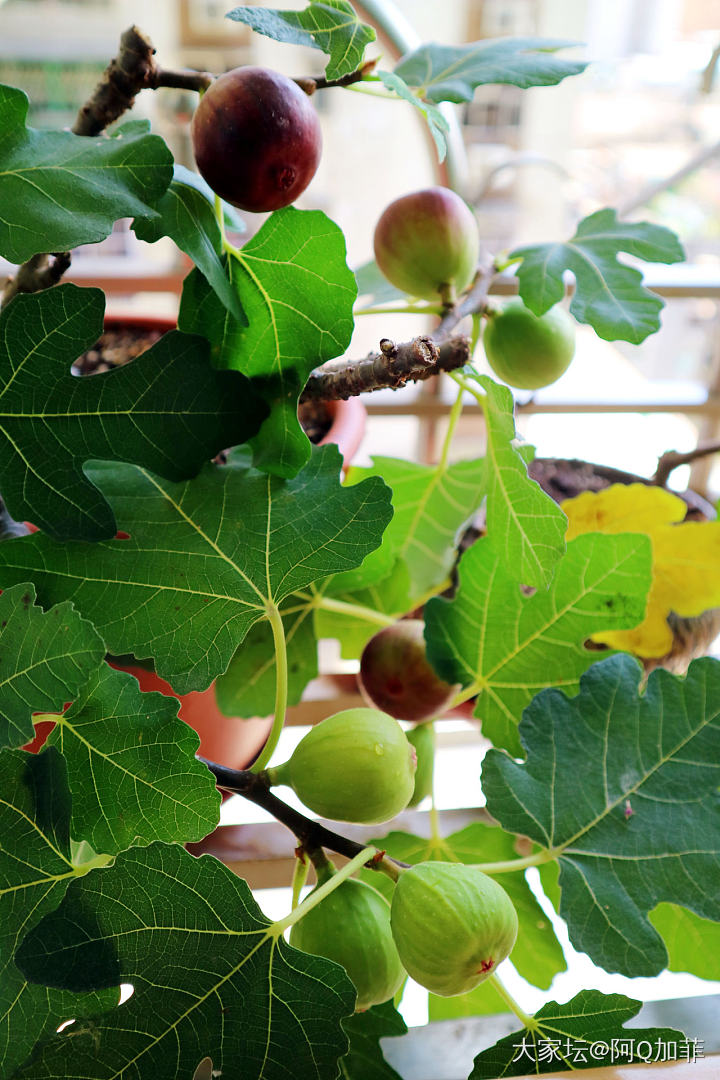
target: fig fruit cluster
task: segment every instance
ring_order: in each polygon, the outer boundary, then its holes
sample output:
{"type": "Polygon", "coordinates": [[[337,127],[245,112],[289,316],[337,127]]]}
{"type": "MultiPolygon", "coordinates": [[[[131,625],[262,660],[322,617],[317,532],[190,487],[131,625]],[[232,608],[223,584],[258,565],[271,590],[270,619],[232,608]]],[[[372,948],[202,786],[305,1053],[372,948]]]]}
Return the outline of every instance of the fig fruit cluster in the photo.
{"type": "MultiPolygon", "coordinates": [[[[406,977],[393,937],[390,922],[390,904],[376,889],[360,880],[347,879],[291,928],[290,943],[303,951],[322,956],[339,964],[345,969],[357,992],[356,1011],[361,1011],[389,1000],[400,989],[406,977]]],[[[334,873],[334,867],[318,873],[318,887],[334,873]]]]}
{"type": "Polygon", "coordinates": [[[396,288],[412,296],[428,300],[449,299],[469,286],[477,268],[480,249],[479,233],[476,218],[465,202],[452,190],[442,187],[434,187],[402,196],[388,205],[377,223],[374,235],[374,249],[376,261],[382,273],[396,288]]]}
{"type": "Polygon", "coordinates": [[[406,807],[414,791],[415,753],[399,723],[389,715],[375,709],[357,708],[343,711],[321,721],[302,739],[287,762],[266,771],[270,783],[290,785],[305,805],[319,815],[338,821],[377,824],[390,820],[406,807]]]}
{"type": "Polygon", "coordinates": [[[253,212],[275,211],[295,201],[312,180],[320,160],[322,140],[318,117],[306,93],[293,81],[274,71],[256,66],[238,67],[218,77],[203,94],[192,120],[191,135],[194,155],[199,172],[217,195],[240,209],[253,212]]]}

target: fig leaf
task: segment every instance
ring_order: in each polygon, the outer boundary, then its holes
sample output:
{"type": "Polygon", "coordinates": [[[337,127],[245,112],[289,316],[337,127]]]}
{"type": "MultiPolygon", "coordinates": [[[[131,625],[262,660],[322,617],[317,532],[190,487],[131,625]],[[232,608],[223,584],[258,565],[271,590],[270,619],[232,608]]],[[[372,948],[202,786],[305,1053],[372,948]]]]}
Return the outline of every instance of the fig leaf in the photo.
{"type": "Polygon", "coordinates": [[[524,835],[555,854],[560,866],[560,914],[567,922],[571,942],[606,970],[630,976],[657,975],[668,963],[667,947],[647,916],[662,901],[683,906],[703,918],[720,921],[720,895],[706,885],[720,873],[720,817],[717,792],[720,769],[720,661],[708,658],[694,661],[683,679],[658,669],[650,674],[645,692],[639,693],[640,669],[630,657],[620,654],[593,666],[581,679],[579,695],[571,699],[555,689],[538,694],[524,714],[519,733],[528,760],[521,765],[494,749],[483,760],[482,781],[489,812],[507,829],[524,835]]]}

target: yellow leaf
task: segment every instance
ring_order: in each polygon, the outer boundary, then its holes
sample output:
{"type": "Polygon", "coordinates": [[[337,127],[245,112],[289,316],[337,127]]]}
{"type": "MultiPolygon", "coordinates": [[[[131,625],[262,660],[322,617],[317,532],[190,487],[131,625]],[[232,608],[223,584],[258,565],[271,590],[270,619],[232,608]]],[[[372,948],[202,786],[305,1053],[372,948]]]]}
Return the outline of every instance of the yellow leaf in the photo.
{"type": "Polygon", "coordinates": [[[653,553],[653,580],[644,621],[634,629],[595,634],[593,640],[648,658],[664,656],[672,647],[672,633],[666,618],[671,611],[681,616],[694,616],[720,604],[720,524],[714,522],[681,524],[687,509],[683,500],[661,488],[639,484],[627,485],[617,484],[597,493],[586,493],[563,503],[562,507],[569,520],[567,541],[583,533],[597,531],[615,534],[625,532],[642,532],[649,536],[653,553]]]}

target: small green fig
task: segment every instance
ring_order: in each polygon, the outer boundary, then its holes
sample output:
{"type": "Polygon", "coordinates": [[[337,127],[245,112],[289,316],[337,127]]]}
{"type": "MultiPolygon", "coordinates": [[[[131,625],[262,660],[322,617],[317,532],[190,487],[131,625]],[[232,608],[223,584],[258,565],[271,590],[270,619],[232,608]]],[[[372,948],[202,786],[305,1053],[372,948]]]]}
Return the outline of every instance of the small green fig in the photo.
{"type": "Polygon", "coordinates": [[[414,792],[408,806],[413,807],[417,805],[426,797],[432,794],[433,786],[435,750],[435,730],[432,722],[424,722],[407,732],[407,739],[414,748],[416,753],[416,768],[414,792]]]}
{"type": "Polygon", "coordinates": [[[395,287],[410,295],[429,300],[448,299],[468,286],[476,271],[479,258],[480,242],[476,218],[465,202],[455,192],[443,187],[436,187],[415,192],[397,199],[388,205],[378,221],[374,236],[375,258],[382,273],[395,287]]]}
{"type": "Polygon", "coordinates": [[[325,957],[341,965],[357,989],[356,1012],[385,1002],[392,998],[406,978],[393,938],[390,923],[390,905],[378,891],[363,881],[347,879],[291,928],[290,943],[303,951],[325,957]]]}
{"type": "Polygon", "coordinates": [[[502,886],[476,868],[457,863],[427,861],[403,871],[394,890],[391,908],[391,926],[401,961],[410,976],[433,993],[443,996],[452,996],[468,992],[487,978],[510,953],[516,940],[518,924],[515,908],[502,886]]]}
{"type": "Polygon", "coordinates": [[[270,784],[285,784],[293,788],[303,803],[317,814],[334,820],[370,824],[377,824],[390,820],[408,805],[414,789],[415,753],[398,722],[385,713],[370,708],[356,708],[340,712],[321,721],[300,741],[289,760],[282,765],[266,770],[270,784]]]}
{"type": "Polygon", "coordinates": [[[419,721],[437,716],[448,706],[458,688],[443,681],[430,664],[426,655],[423,620],[403,619],[379,631],[367,643],[362,653],[358,680],[361,691],[368,702],[400,720],[419,721]]]}
{"type": "Polygon", "coordinates": [[[575,332],[573,320],[560,306],[553,307],[542,316],[537,316],[518,298],[506,304],[500,311],[487,313],[487,321],[483,334],[483,344],[489,365],[496,375],[510,386],[522,389],[537,389],[555,382],[569,367],[575,353],[575,332]]]}

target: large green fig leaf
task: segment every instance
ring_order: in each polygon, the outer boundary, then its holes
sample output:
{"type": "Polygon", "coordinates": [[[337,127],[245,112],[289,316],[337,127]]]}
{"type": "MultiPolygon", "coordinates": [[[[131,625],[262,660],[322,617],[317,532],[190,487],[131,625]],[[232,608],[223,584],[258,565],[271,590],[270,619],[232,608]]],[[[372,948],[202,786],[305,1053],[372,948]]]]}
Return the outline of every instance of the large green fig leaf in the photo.
{"type": "Polygon", "coordinates": [[[84,466],[89,459],[121,460],[144,466],[174,481],[196,474],[203,463],[220,450],[253,436],[261,423],[265,409],[246,379],[234,372],[217,372],[210,366],[206,341],[173,331],[129,365],[91,377],[74,377],[69,370],[73,361],[96,341],[102,332],[104,301],[101,291],[65,284],[36,294],[16,296],[0,315],[0,485],[10,513],[19,520],[28,519],[57,538],[107,539],[116,533],[115,516],[84,466]]]}
{"type": "Polygon", "coordinates": [[[21,746],[32,739],[34,731],[31,716],[33,712],[59,712],[67,701],[71,701],[102,663],[105,653],[104,643],[90,623],[81,618],[68,602],[44,612],[34,604],[35,592],[34,584],[20,584],[4,591],[0,597],[0,747],[21,746]]]}
{"type": "Polygon", "coordinates": [[[478,694],[475,716],[482,720],[484,734],[496,745],[519,757],[523,755],[517,729],[523,711],[540,689],[557,685],[570,694],[577,692],[580,676],[597,658],[597,652],[584,647],[591,633],[606,627],[631,627],[642,620],[651,577],[651,551],[648,538],[637,534],[606,535],[589,533],[570,542],[547,591],[524,597],[515,576],[510,574],[484,537],[464,554],[459,567],[459,587],[453,600],[433,599],[425,607],[427,654],[440,676],[451,684],[458,683],[478,694]]]}
{"type": "Polygon", "coordinates": [[[497,751],[490,751],[483,762],[483,785],[489,812],[507,829],[526,835],[560,861],[561,915],[566,919],[571,942],[607,970],[631,976],[656,975],[667,965],[668,954],[661,936],[651,924],[647,914],[662,901],[680,905],[705,918],[720,922],[720,892],[709,884],[720,880],[720,662],[710,659],[695,660],[683,680],[658,669],[650,675],[645,693],[639,695],[640,668],[630,657],[619,654],[591,668],[582,678],[578,695],[572,699],[553,689],[537,696],[524,714],[519,733],[528,758],[522,765],[497,751]]]}
{"type": "Polygon", "coordinates": [[[645,222],[630,223],[617,220],[615,209],[606,208],[595,212],[580,222],[573,237],[567,242],[539,244],[515,249],[509,258],[522,260],[517,272],[520,295],[527,306],[537,315],[542,315],[565,296],[564,272],[570,270],[575,278],[575,289],[569,309],[579,322],[591,325],[597,334],[605,340],[625,340],[636,345],[660,328],[659,313],[665,302],[642,285],[642,272],[618,260],[618,253],[625,252],[647,262],[673,263],[684,260],[684,251],[676,235],[667,228],[645,222]]]}
{"type": "MultiPolygon", "coordinates": [[[[273,711],[276,691],[276,675],[275,650],[272,629],[268,622],[258,622],[251,629],[232,659],[226,672],[219,676],[215,685],[216,700],[220,710],[228,716],[252,717],[269,715],[273,711]]],[[[291,595],[280,608],[283,619],[287,652],[288,682],[288,705],[292,706],[298,703],[306,686],[318,673],[317,644],[313,623],[313,608],[311,602],[291,595]]]]}
{"type": "Polygon", "coordinates": [[[116,130],[112,136],[85,137],[62,131],[41,131],[26,126],[28,98],[21,90],[0,84],[0,255],[14,263],[21,263],[38,253],[63,251],[85,243],[97,243],[109,235],[117,218],[153,214],[154,207],[172,179],[172,155],[160,136],[149,134],[149,121],[133,121],[116,130]]]}
{"type": "Polygon", "coordinates": [[[71,802],[64,760],[54,747],[34,756],[15,749],[0,752],[0,961],[0,1076],[15,1076],[14,1070],[29,1054],[39,1037],[53,1033],[59,1024],[75,1016],[78,1008],[99,1011],[117,1004],[118,991],[109,991],[80,998],[72,993],[28,984],[15,966],[13,955],[23,936],[60,902],[70,881],[86,870],[72,863],[69,830],[71,802]]]}
{"type": "Polygon", "coordinates": [[[374,458],[371,467],[351,467],[345,481],[350,486],[370,476],[380,476],[392,490],[394,513],[381,547],[366,558],[361,567],[331,581],[330,590],[334,596],[376,584],[388,575],[398,558],[406,562],[411,582],[408,609],[418,603],[426,593],[447,580],[456,558],[456,546],[461,530],[472,518],[479,507],[486,490],[485,462],[481,459],[431,466],[400,459],[380,456],[374,458]]]}
{"type": "Polygon", "coordinates": [[[253,30],[279,41],[316,48],[330,56],[326,69],[326,78],[335,79],[356,70],[362,62],[366,46],[376,38],[374,27],[360,22],[349,0],[311,0],[302,11],[289,11],[262,8],[257,6],[235,8],[227,14],[227,18],[249,25],[253,30]]]}
{"type": "Polygon", "coordinates": [[[293,476],[309,458],[310,444],[297,419],[297,401],[311,371],[320,364],[345,352],[354,328],[352,308],[356,295],[355,277],[346,265],[345,239],[340,229],[320,211],[300,211],[291,207],[272,213],[257,234],[227,261],[226,271],[247,318],[242,325],[228,312],[202,274],[195,270],[185,279],[178,324],[185,331],[204,335],[211,343],[215,367],[238,370],[252,379],[255,392],[269,405],[271,411],[254,443],[256,466],[277,475],[293,476]]]}
{"type": "Polygon", "coordinates": [[[163,236],[169,236],[192,260],[229,313],[240,322],[246,322],[238,294],[229,281],[223,259],[222,237],[213,206],[195,182],[188,182],[180,175],[175,177],[157,205],[157,213],[152,217],[137,217],[132,227],[139,239],[153,244],[163,236]]]}
{"type": "Polygon", "coordinates": [[[66,758],[72,799],[72,831],[75,839],[87,841],[96,851],[111,854],[137,843],[148,844],[156,840],[188,842],[201,840],[219,823],[219,794],[207,767],[196,759],[200,737],[186,724],[177,718],[178,699],[158,693],[141,693],[136,678],[103,664],[81,695],[58,720],[47,742],[58,747],[66,758]]]}
{"type": "Polygon", "coordinates": [[[515,438],[514,403],[511,391],[488,377],[470,373],[467,379],[478,383],[485,392],[480,400],[486,421],[487,439],[485,486],[487,490],[487,530],[489,544],[503,560],[506,571],[512,574],[515,581],[527,586],[540,587],[548,585],[565,548],[566,516],[559,507],[528,474],[526,462],[512,443],[515,438]]]}
{"type": "Polygon", "coordinates": [[[129,981],[135,994],[119,1008],[93,1018],[86,1031],[70,1028],[48,1040],[17,1078],[32,1080],[78,1076],[103,1080],[145,1077],[163,1080],[191,1077],[199,1062],[209,1056],[222,1076],[237,1075],[240,1066],[244,1080],[288,1080],[293,1076],[316,1080],[333,1080],[349,1043],[340,1022],[353,1012],[356,991],[341,966],[292,948],[257,906],[246,883],[211,856],[193,857],[178,845],[156,844],[120,854],[111,868],[93,872],[70,888],[66,901],[25,939],[17,958],[22,971],[36,981],[79,990],[98,989],[129,981]]]}
{"type": "Polygon", "coordinates": [[[563,40],[533,38],[527,37],[479,41],[459,46],[425,44],[401,59],[393,71],[410,87],[416,90],[419,96],[432,102],[449,101],[459,103],[471,100],[477,86],[494,83],[508,83],[522,88],[555,85],[568,76],[582,73],[587,63],[558,58],[554,54],[557,50],[572,47],[575,43],[563,40]]]}
{"type": "Polygon", "coordinates": [[[390,1001],[361,1012],[357,1012],[343,1021],[343,1027],[350,1040],[350,1051],[340,1062],[341,1071],[340,1076],[345,1080],[402,1080],[398,1073],[388,1064],[383,1055],[379,1040],[383,1038],[402,1036],[407,1033],[407,1026],[390,1001]]]}
{"type": "MultiPolygon", "coordinates": [[[[447,837],[424,838],[401,832],[392,832],[377,841],[377,846],[394,858],[413,865],[426,860],[479,864],[502,862],[519,857],[515,848],[516,837],[496,827],[475,823],[447,837]]],[[[520,928],[517,941],[511,955],[511,961],[521,975],[537,986],[548,989],[554,976],[566,967],[562,950],[550,923],[526,882],[524,870],[499,874],[496,879],[508,893],[518,913],[520,928]]],[[[391,899],[392,883],[382,875],[372,871],[363,871],[363,877],[391,899]]],[[[466,1015],[461,1003],[460,1011],[454,1015],[466,1015]]]]}
{"type": "Polygon", "coordinates": [[[203,689],[225,669],[250,628],[267,617],[267,609],[331,573],[356,566],[379,541],[391,514],[390,493],[378,477],[348,489],[340,484],[340,455],[334,445],[315,450],[309,464],[292,480],[282,480],[252,469],[238,456],[224,466],[208,465],[196,480],[174,485],[134,466],[97,463],[90,472],[108,499],[128,537],[90,545],[74,542],[61,544],[40,533],[0,544],[0,588],[32,576],[42,603],[73,599],[79,611],[96,625],[111,653],[154,659],[156,669],[179,693],[203,689]]]}
{"type": "Polygon", "coordinates": [[[513,1077],[598,1068],[603,1065],[623,1066],[635,1062],[649,1062],[679,1059],[688,1048],[688,1043],[681,1031],[664,1028],[625,1028],[625,1024],[639,1012],[643,1003],[617,994],[605,995],[595,990],[583,990],[564,1005],[549,1001],[534,1015],[534,1030],[525,1028],[506,1037],[477,1056],[469,1080],[496,1080],[500,1077],[513,1077]]]}

